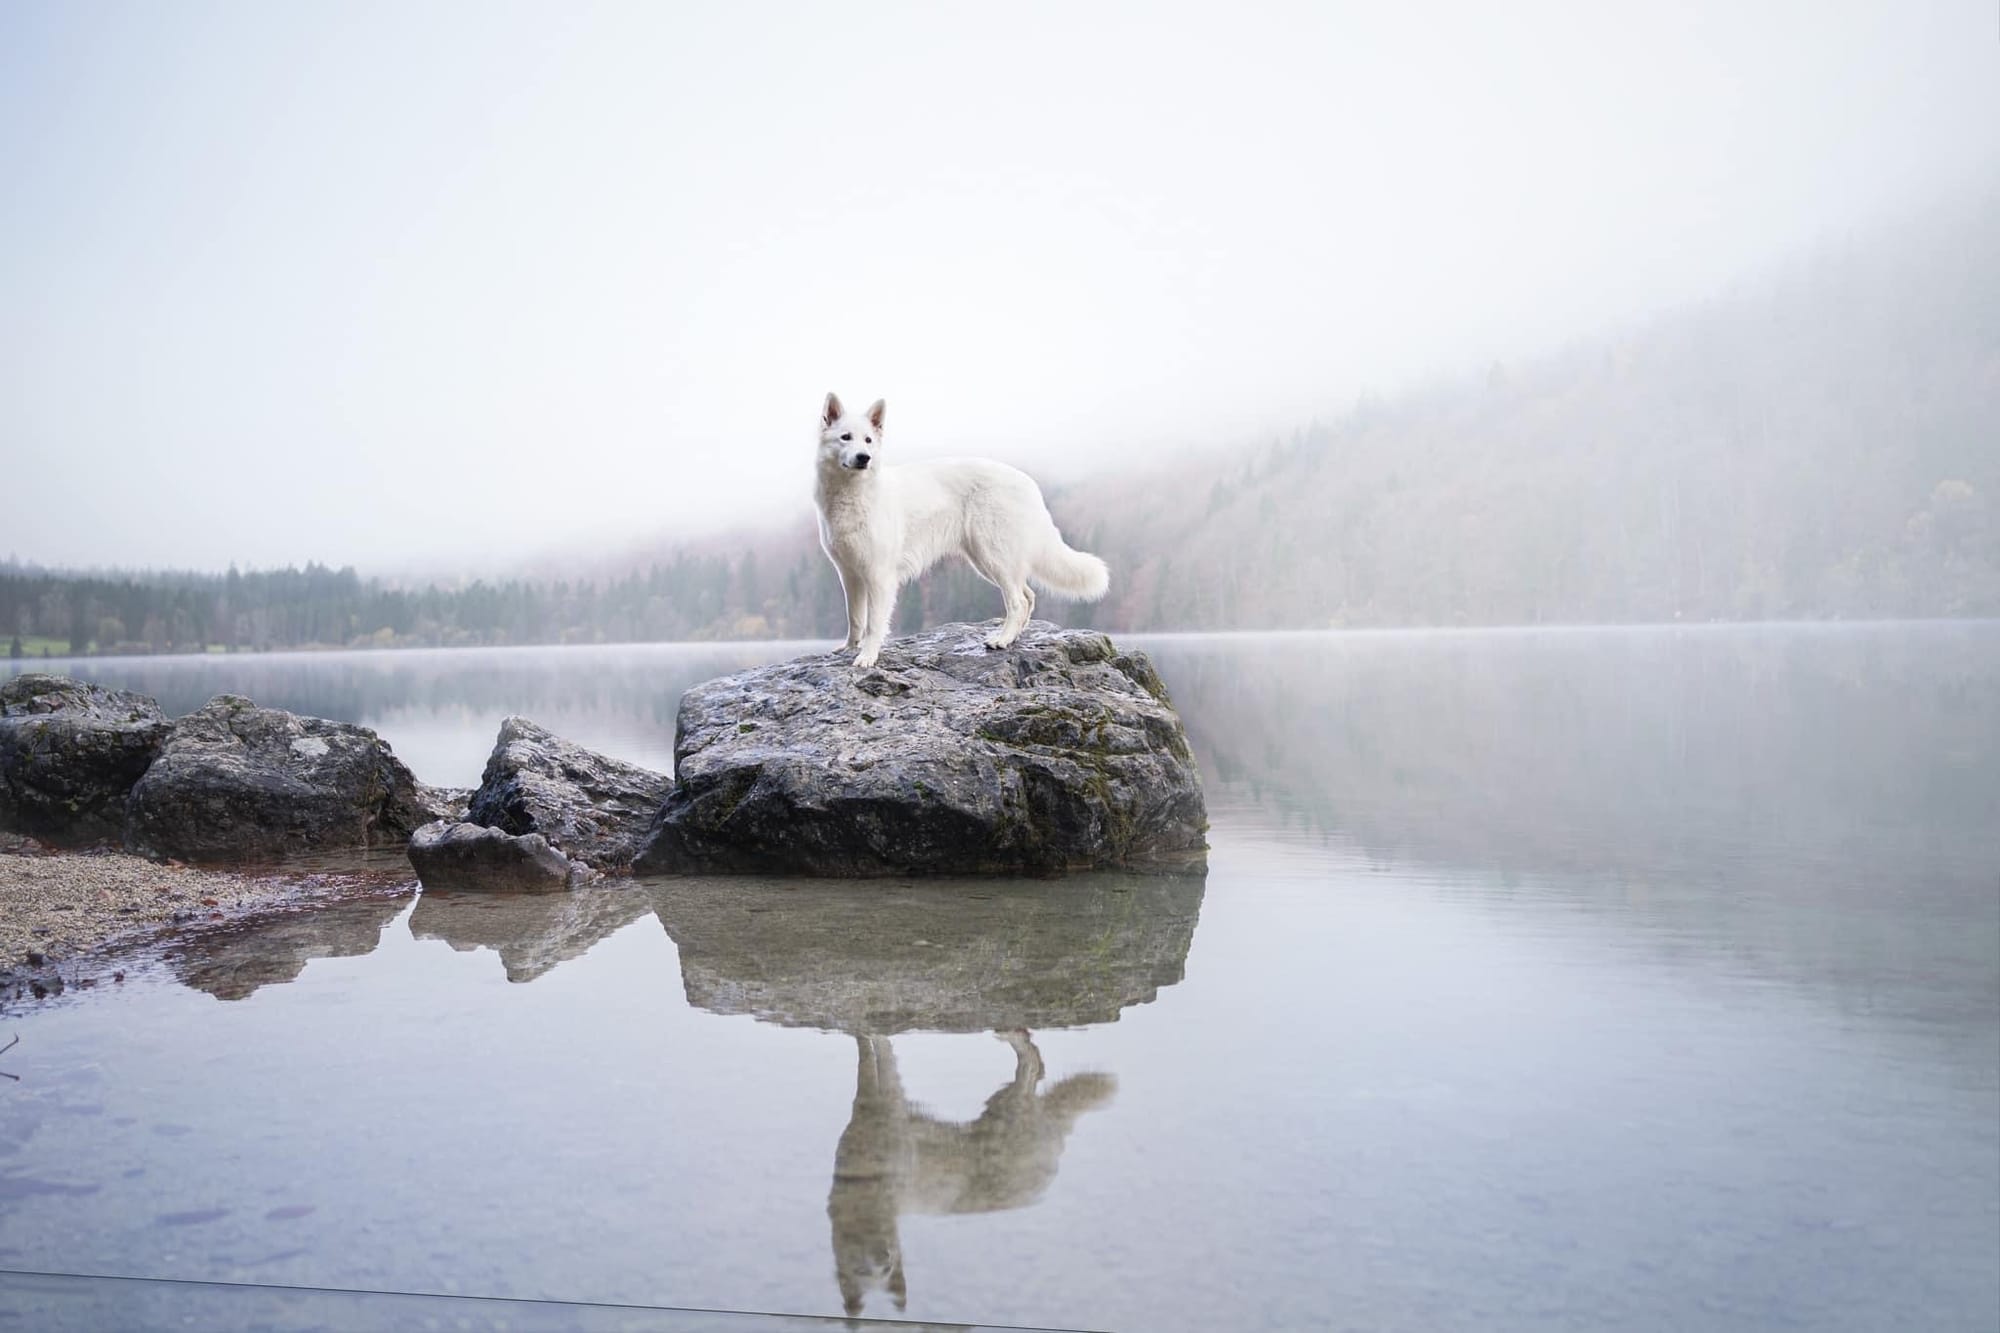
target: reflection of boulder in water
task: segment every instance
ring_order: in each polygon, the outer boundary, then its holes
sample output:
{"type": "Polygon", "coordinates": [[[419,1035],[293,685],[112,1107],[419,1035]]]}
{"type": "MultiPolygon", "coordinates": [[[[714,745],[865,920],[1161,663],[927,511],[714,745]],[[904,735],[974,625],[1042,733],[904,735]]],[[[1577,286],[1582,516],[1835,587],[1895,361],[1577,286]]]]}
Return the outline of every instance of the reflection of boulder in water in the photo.
{"type": "Polygon", "coordinates": [[[1180,981],[1204,890],[1204,874],[1155,876],[1092,873],[1058,881],[961,880],[884,883],[689,878],[656,884],[651,895],[655,912],[678,947],[689,1003],[719,1014],[749,1014],[777,1024],[883,1035],[916,1030],[962,1032],[1113,1022],[1124,1007],[1153,1000],[1159,988],[1180,981]]]}
{"type": "Polygon", "coordinates": [[[708,1011],[853,1033],[858,1055],[857,1092],[835,1155],[828,1210],[837,1283],[845,1312],[858,1316],[871,1293],[885,1292],[900,1311],[908,1294],[899,1219],[906,1214],[957,1215],[1009,1210],[1033,1204],[1053,1185],[1069,1134],[1082,1114],[1111,1102],[1117,1081],[1107,1072],[1076,1072],[1045,1087],[1044,1061],[1025,1029],[1104,1023],[1181,980],[1204,890],[1204,874],[1138,875],[1098,873],[1050,881],[997,880],[839,881],[686,878],[653,883],[653,909],[678,948],[688,1001],[708,1011]],[[1015,1054],[1015,1071],[970,1122],[937,1117],[906,1095],[889,1037],[905,1031],[979,1032],[997,1030],[1015,1054]]]}
{"type": "Polygon", "coordinates": [[[364,956],[378,947],[383,929],[409,904],[408,893],[389,897],[371,897],[268,918],[189,939],[169,956],[169,966],[182,983],[225,1000],[244,999],[262,986],[295,981],[310,959],[364,956]]]}
{"type": "Polygon", "coordinates": [[[424,893],[410,919],[410,930],[415,939],[440,939],[459,952],[491,947],[498,954],[510,982],[529,982],[562,962],[582,956],[604,938],[642,916],[653,906],[648,895],[627,884],[610,884],[560,894],[424,893]]]}

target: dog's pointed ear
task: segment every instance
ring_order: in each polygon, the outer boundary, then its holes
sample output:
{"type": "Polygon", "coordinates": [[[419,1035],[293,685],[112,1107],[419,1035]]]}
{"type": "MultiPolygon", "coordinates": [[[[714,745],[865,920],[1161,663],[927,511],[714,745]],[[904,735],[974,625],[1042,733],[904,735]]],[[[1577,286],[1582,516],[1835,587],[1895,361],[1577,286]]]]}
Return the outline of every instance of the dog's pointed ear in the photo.
{"type": "Polygon", "coordinates": [[[826,396],[822,411],[822,427],[829,427],[844,416],[844,410],[840,401],[835,393],[829,392],[826,396]]]}
{"type": "Polygon", "coordinates": [[[885,406],[885,400],[878,399],[867,410],[867,419],[875,430],[879,432],[884,428],[885,406]]]}

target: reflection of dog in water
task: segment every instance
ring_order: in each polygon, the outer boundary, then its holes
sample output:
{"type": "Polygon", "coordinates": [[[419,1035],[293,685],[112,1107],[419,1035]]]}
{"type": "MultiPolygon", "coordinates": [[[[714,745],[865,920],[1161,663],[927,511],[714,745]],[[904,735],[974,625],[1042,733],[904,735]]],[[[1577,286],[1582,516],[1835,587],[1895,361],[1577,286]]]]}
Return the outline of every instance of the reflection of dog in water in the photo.
{"type": "Polygon", "coordinates": [[[1026,1032],[997,1033],[1016,1052],[1015,1078],[989,1098],[979,1118],[965,1125],[935,1120],[906,1099],[888,1037],[860,1036],[858,1084],[850,1122],[838,1145],[829,1204],[837,1276],[846,1313],[859,1314],[867,1290],[887,1289],[898,1311],[906,1307],[906,1289],[898,1233],[900,1214],[953,1214],[997,1211],[1024,1206],[1039,1199],[1055,1176],[1065,1141],[1077,1117],[1111,1099],[1117,1081],[1105,1072],[1071,1075],[1041,1094],[1035,1090],[1045,1074],[1042,1059],[1026,1032]]]}

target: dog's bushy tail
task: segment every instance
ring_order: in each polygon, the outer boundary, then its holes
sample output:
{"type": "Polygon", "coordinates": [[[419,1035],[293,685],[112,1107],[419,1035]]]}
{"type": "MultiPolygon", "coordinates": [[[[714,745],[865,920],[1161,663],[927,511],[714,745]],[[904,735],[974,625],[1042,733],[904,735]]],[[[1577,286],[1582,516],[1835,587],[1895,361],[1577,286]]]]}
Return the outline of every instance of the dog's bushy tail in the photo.
{"type": "Polygon", "coordinates": [[[1077,551],[1057,537],[1041,551],[1030,572],[1030,578],[1047,591],[1063,596],[1088,601],[1103,597],[1109,588],[1110,572],[1105,561],[1094,555],[1077,551]]]}
{"type": "Polygon", "coordinates": [[[1073,1120],[1085,1112],[1110,1103],[1118,1086],[1117,1077],[1106,1072],[1086,1071],[1068,1076],[1050,1088],[1044,1095],[1045,1106],[1059,1116],[1073,1120]]]}

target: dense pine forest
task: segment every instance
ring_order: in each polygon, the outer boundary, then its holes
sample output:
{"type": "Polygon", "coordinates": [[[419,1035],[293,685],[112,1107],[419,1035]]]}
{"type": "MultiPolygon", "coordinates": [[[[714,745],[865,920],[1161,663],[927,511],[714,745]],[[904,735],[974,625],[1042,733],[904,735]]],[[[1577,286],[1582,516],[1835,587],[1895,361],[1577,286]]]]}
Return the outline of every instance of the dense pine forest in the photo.
{"type": "MultiPolygon", "coordinates": [[[[2000,615],[2000,201],[1988,198],[1871,245],[1832,249],[1771,279],[1539,359],[1353,408],[1262,446],[1052,492],[1051,505],[1073,544],[1106,556],[1115,571],[1112,595],[1095,608],[1043,601],[1042,613],[1122,630],[2000,615]]],[[[658,546],[613,576],[577,580],[513,578],[411,588],[329,567],[217,573],[75,573],[0,563],[0,635],[16,655],[835,636],[844,630],[840,589],[804,515],[744,540],[658,546]]],[[[997,615],[997,595],[955,567],[904,594],[902,626],[997,615]]]]}
{"type": "Polygon", "coordinates": [[[347,569],[310,565],[303,570],[77,575],[0,563],[0,627],[12,628],[12,655],[260,650],[313,647],[452,646],[812,635],[812,624],[842,625],[840,589],[822,559],[800,560],[767,580],[760,575],[755,551],[734,556],[686,556],[624,577],[594,582],[507,580],[452,586],[394,587],[347,569]],[[793,609],[794,616],[771,621],[743,610],[755,606],[793,609]]]}

